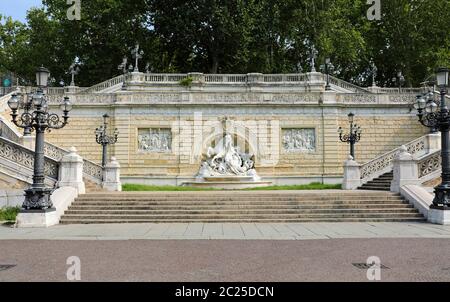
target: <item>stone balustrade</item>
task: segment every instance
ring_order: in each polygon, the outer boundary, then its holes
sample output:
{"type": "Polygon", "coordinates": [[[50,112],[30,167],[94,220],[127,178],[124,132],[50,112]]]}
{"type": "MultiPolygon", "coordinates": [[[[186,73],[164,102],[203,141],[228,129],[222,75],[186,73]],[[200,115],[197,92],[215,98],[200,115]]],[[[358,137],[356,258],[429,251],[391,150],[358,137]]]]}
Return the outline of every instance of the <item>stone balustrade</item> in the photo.
{"type": "Polygon", "coordinates": [[[410,142],[380,156],[362,165],[359,164],[351,158],[344,162],[344,172],[343,189],[349,190],[353,190],[373,179],[383,174],[393,170],[394,178],[391,184],[391,191],[400,192],[400,188],[405,185],[414,185],[422,183],[438,176],[441,167],[440,146],[440,134],[435,133],[426,135],[410,142]]]}

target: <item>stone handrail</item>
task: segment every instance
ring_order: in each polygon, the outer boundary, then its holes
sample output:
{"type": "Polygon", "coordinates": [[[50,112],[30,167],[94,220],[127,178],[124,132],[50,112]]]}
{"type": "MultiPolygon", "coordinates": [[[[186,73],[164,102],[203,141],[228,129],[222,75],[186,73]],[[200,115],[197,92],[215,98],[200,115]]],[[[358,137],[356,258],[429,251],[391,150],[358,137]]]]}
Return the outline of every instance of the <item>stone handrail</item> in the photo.
{"type": "Polygon", "coordinates": [[[17,92],[17,90],[12,91],[6,95],[0,97],[0,136],[2,136],[8,139],[17,143],[20,143],[21,135],[21,134],[10,120],[11,120],[9,113],[7,113],[9,108],[8,107],[7,102],[13,94],[17,92]]]}
{"type": "Polygon", "coordinates": [[[348,90],[357,93],[362,93],[366,94],[371,93],[370,91],[361,87],[342,80],[330,75],[329,77],[329,81],[331,85],[332,84],[348,90]]]}
{"type": "Polygon", "coordinates": [[[377,88],[372,88],[374,92],[378,93],[397,94],[411,94],[420,93],[424,92],[424,88],[389,88],[375,87],[377,88]]]}
{"type": "Polygon", "coordinates": [[[3,137],[7,139],[16,143],[20,143],[21,141],[21,136],[12,129],[11,128],[2,118],[1,116],[0,118],[0,137],[3,137]]]}
{"type": "MultiPolygon", "coordinates": [[[[0,137],[0,157],[8,160],[16,164],[32,170],[33,170],[34,166],[34,152],[27,148],[3,137],[0,137]]],[[[51,178],[56,181],[58,179],[59,167],[59,162],[51,158],[46,156],[45,158],[44,171],[46,176],[51,178]]]]}
{"type": "MultiPolygon", "coordinates": [[[[92,181],[98,184],[101,184],[103,176],[103,167],[93,162],[83,158],[83,172],[84,176],[86,176],[92,181]]],[[[45,141],[44,150],[45,155],[59,162],[63,156],[69,153],[69,151],[57,146],[45,141]]]]}
{"type": "Polygon", "coordinates": [[[95,85],[85,89],[79,92],[85,94],[98,92],[100,91],[125,82],[128,78],[130,74],[123,74],[95,85]]]}
{"type": "Polygon", "coordinates": [[[441,166],[441,152],[442,151],[438,150],[434,152],[429,154],[423,158],[422,158],[417,162],[418,166],[418,174],[419,178],[422,178],[427,176],[434,172],[440,170],[441,166]]]}
{"type": "MultiPolygon", "coordinates": [[[[393,166],[393,161],[396,156],[401,152],[401,147],[400,147],[381,155],[370,161],[360,166],[360,177],[363,183],[391,170],[393,166]]],[[[404,145],[407,147],[407,152],[413,155],[426,150],[428,144],[427,135],[425,135],[404,145]]]]}

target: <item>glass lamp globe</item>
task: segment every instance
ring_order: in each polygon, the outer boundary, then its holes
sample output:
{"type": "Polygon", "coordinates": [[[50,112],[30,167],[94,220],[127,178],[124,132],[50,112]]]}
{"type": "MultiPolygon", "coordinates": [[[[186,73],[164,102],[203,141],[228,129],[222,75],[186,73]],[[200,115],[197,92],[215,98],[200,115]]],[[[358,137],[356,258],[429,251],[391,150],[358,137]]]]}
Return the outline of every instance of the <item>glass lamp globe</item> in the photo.
{"type": "Polygon", "coordinates": [[[437,86],[440,87],[448,87],[449,83],[449,76],[450,70],[447,68],[442,67],[437,70],[436,75],[437,86]]]}
{"type": "Polygon", "coordinates": [[[428,102],[425,109],[427,113],[435,113],[437,111],[437,107],[438,107],[436,103],[432,101],[430,102],[428,102]]]}
{"type": "Polygon", "coordinates": [[[19,101],[16,94],[13,94],[11,98],[8,101],[8,105],[11,110],[13,110],[13,111],[18,109],[19,105],[19,101]]]}

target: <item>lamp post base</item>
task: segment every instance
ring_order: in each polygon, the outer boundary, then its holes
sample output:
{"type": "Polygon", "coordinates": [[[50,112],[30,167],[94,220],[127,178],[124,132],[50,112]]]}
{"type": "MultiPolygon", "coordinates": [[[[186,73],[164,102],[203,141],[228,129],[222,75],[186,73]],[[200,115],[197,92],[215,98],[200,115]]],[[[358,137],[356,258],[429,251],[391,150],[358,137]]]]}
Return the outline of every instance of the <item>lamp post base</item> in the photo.
{"type": "Polygon", "coordinates": [[[50,196],[54,189],[48,188],[31,188],[26,190],[25,191],[25,200],[22,206],[23,209],[28,210],[43,210],[48,209],[53,207],[53,205],[50,196]]]}
{"type": "Polygon", "coordinates": [[[435,196],[433,200],[433,205],[435,206],[439,206],[450,207],[450,186],[446,184],[441,184],[434,188],[434,190],[435,196]]]}
{"type": "Polygon", "coordinates": [[[428,221],[431,223],[443,225],[450,225],[450,207],[442,207],[431,205],[428,214],[428,221]]]}

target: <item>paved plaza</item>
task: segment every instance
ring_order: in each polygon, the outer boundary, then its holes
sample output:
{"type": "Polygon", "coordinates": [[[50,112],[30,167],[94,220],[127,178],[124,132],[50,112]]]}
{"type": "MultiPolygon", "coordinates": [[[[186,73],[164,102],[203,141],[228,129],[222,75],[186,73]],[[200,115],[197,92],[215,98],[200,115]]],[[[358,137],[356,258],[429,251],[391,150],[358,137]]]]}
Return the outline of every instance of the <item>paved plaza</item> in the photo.
{"type": "Polygon", "coordinates": [[[59,225],[48,228],[15,228],[5,225],[0,227],[0,239],[27,239],[72,240],[112,240],[147,239],[184,239],[188,240],[197,239],[260,240],[297,240],[347,238],[450,238],[450,226],[444,226],[426,223],[404,222],[399,223],[391,222],[366,222],[362,223],[200,223],[144,224],[98,224],[76,225],[59,225]]]}
{"type": "Polygon", "coordinates": [[[417,238],[378,238],[374,239],[286,240],[100,240],[90,241],[58,240],[7,240],[1,241],[0,265],[15,265],[7,270],[0,270],[0,281],[67,281],[67,273],[71,266],[67,261],[75,256],[80,260],[80,281],[166,281],[193,282],[202,281],[259,282],[272,281],[276,282],[293,281],[353,281],[370,282],[367,277],[367,268],[358,268],[353,264],[360,263],[365,264],[369,257],[376,256],[386,268],[381,269],[380,281],[450,281],[450,257],[445,257],[450,249],[450,239],[417,238]]]}

